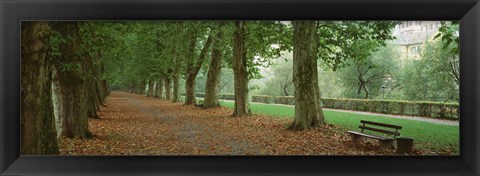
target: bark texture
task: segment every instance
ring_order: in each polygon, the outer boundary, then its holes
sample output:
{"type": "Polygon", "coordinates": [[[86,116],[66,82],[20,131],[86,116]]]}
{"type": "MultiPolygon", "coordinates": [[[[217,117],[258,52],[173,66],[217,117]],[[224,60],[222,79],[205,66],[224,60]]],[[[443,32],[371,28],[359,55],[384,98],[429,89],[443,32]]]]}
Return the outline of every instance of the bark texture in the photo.
{"type": "Polygon", "coordinates": [[[48,22],[22,22],[21,25],[21,99],[21,144],[21,155],[43,155],[58,154],[58,146],[56,138],[55,121],[53,111],[51,89],[51,73],[49,61],[47,57],[49,37],[51,29],[48,22]]]}
{"type": "Polygon", "coordinates": [[[207,77],[206,81],[205,94],[203,108],[211,108],[219,106],[218,96],[220,79],[221,69],[222,64],[223,54],[221,47],[221,41],[223,40],[224,34],[222,28],[224,25],[224,23],[221,23],[213,40],[212,46],[211,59],[210,63],[207,77]]]}
{"type": "Polygon", "coordinates": [[[147,96],[149,97],[153,97],[154,95],[154,89],[153,85],[154,87],[154,82],[153,80],[149,80],[148,83],[148,89],[147,96]]]}
{"type": "Polygon", "coordinates": [[[180,94],[179,90],[180,86],[179,79],[179,75],[176,71],[173,75],[172,82],[173,86],[172,95],[172,102],[179,102],[180,100],[180,94]]]}
{"type": "Polygon", "coordinates": [[[145,79],[141,82],[140,91],[141,95],[146,95],[146,89],[147,83],[145,79]]]}
{"type": "Polygon", "coordinates": [[[164,99],[164,95],[163,97],[164,92],[163,75],[162,78],[157,80],[157,82],[155,86],[156,91],[155,92],[155,97],[159,99],[164,99]]]}
{"type": "MultiPolygon", "coordinates": [[[[185,104],[195,104],[196,102],[195,87],[195,80],[201,67],[204,62],[205,61],[208,50],[209,49],[212,42],[212,35],[209,35],[202,49],[198,58],[198,59],[194,60],[188,64],[187,63],[186,84],[186,99],[185,104]]],[[[193,50],[188,52],[191,52],[190,56],[193,56],[194,51],[194,47],[193,45],[193,50]]]]}
{"type": "Polygon", "coordinates": [[[171,92],[172,88],[171,83],[171,79],[168,75],[164,75],[164,79],[165,93],[165,99],[167,100],[171,100],[171,92]]]}
{"type": "Polygon", "coordinates": [[[238,117],[252,115],[249,107],[248,98],[248,78],[247,63],[245,42],[246,36],[246,25],[244,21],[235,21],[234,42],[234,49],[233,56],[234,54],[233,71],[234,73],[235,101],[233,117],[238,117]]]}
{"type": "Polygon", "coordinates": [[[60,48],[61,54],[60,58],[56,58],[57,61],[54,67],[55,73],[53,77],[54,84],[58,87],[55,91],[60,105],[55,114],[58,115],[57,119],[61,119],[61,122],[56,122],[61,124],[59,137],[60,136],[71,138],[76,137],[83,138],[90,137],[91,134],[88,129],[88,119],[87,115],[88,105],[87,99],[88,87],[86,84],[84,75],[85,73],[85,67],[74,68],[78,65],[81,65],[82,61],[78,54],[80,37],[79,34],[79,26],[78,22],[63,22],[55,25],[54,29],[60,33],[65,38],[69,38],[68,42],[60,44],[60,48]],[[68,69],[67,65],[73,68],[68,69]]]}
{"type": "Polygon", "coordinates": [[[295,115],[294,121],[289,128],[292,130],[303,130],[312,128],[316,128],[325,122],[320,100],[320,93],[318,83],[317,56],[318,50],[316,25],[314,21],[293,21],[294,38],[293,61],[293,81],[294,85],[295,115]]]}

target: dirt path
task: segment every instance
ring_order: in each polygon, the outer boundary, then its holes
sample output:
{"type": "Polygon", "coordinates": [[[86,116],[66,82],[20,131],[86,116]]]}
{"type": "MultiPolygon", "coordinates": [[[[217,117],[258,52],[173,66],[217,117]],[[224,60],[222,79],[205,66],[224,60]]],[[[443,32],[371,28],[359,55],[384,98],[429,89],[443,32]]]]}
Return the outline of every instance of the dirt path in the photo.
{"type": "Polygon", "coordinates": [[[325,125],[318,129],[297,132],[286,130],[292,119],[281,119],[260,115],[238,118],[231,117],[232,110],[227,108],[202,109],[194,106],[186,106],[181,103],[175,103],[125,92],[113,91],[107,100],[106,105],[99,113],[101,119],[89,119],[89,129],[96,137],[89,139],[61,139],[59,143],[61,155],[365,155],[394,154],[394,151],[379,151],[377,141],[366,141],[362,143],[352,143],[344,129],[330,125],[325,125]]]}

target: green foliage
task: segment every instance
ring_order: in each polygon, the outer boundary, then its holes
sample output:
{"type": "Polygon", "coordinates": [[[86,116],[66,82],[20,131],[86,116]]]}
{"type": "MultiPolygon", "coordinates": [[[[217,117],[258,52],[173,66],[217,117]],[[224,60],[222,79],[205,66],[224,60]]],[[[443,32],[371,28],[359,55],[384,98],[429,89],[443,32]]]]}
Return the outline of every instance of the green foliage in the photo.
{"type": "Polygon", "coordinates": [[[385,21],[318,21],[319,45],[319,57],[322,61],[322,65],[326,68],[330,68],[334,71],[346,65],[349,60],[363,60],[373,51],[378,47],[386,45],[385,40],[395,39],[391,35],[391,30],[397,22],[385,21]]]}
{"type": "Polygon", "coordinates": [[[419,116],[436,118],[445,119],[459,119],[459,104],[457,103],[428,102],[418,101],[413,102],[413,101],[383,100],[352,99],[332,98],[322,98],[324,108],[344,109],[351,110],[374,112],[389,114],[394,114],[414,116],[419,116]]]}
{"type": "Polygon", "coordinates": [[[247,57],[248,79],[258,79],[263,77],[260,73],[259,67],[267,67],[272,64],[273,59],[280,57],[282,51],[291,51],[292,43],[291,39],[292,37],[292,30],[290,25],[277,21],[249,21],[246,23],[247,29],[246,43],[247,57]]]}
{"type": "Polygon", "coordinates": [[[404,93],[404,99],[408,100],[433,101],[459,101],[459,59],[458,55],[453,54],[443,49],[442,42],[430,42],[426,44],[422,54],[421,59],[410,61],[406,64],[404,69],[405,71],[401,81],[403,84],[402,89],[404,93]]]}
{"type": "Polygon", "coordinates": [[[458,55],[459,53],[459,45],[460,41],[459,34],[459,21],[454,21],[448,22],[442,21],[441,26],[439,29],[439,33],[434,37],[434,39],[441,38],[441,39],[444,43],[443,44],[443,49],[448,51],[449,53],[458,55]]]}
{"type": "Polygon", "coordinates": [[[343,89],[344,93],[344,97],[351,98],[373,98],[382,94],[384,90],[380,87],[384,86],[386,91],[391,91],[399,85],[397,76],[399,71],[399,60],[400,56],[393,46],[388,46],[379,48],[377,51],[368,56],[363,60],[353,60],[346,62],[350,65],[339,70],[340,81],[346,89],[343,89]]]}

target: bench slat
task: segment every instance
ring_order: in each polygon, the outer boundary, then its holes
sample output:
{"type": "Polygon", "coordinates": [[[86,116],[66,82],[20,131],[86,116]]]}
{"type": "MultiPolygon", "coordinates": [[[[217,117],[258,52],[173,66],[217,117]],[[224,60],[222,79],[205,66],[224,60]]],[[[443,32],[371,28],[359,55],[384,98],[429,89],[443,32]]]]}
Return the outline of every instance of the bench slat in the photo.
{"type": "Polygon", "coordinates": [[[381,136],[378,136],[366,134],[360,132],[354,131],[346,131],[349,133],[356,134],[354,135],[359,135],[367,137],[376,139],[381,140],[393,140],[393,138],[389,138],[381,136]]]}
{"type": "Polygon", "coordinates": [[[362,120],[361,119],[360,123],[369,124],[379,126],[391,128],[398,129],[402,129],[402,126],[400,126],[388,124],[381,123],[368,121],[362,120]]]}
{"type": "Polygon", "coordinates": [[[359,126],[360,129],[368,130],[377,132],[382,133],[393,135],[398,136],[401,134],[399,132],[395,132],[381,129],[373,128],[365,126],[359,126]]]}

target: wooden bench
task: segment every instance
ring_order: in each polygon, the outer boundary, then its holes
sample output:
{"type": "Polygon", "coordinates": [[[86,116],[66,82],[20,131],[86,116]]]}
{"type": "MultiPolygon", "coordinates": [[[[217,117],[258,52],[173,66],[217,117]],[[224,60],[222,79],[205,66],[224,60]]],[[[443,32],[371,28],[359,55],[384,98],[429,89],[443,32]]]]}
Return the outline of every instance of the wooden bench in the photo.
{"type": "Polygon", "coordinates": [[[397,131],[403,128],[400,126],[381,123],[362,120],[359,122],[363,125],[358,126],[361,130],[361,132],[353,131],[346,131],[352,136],[352,140],[354,141],[358,141],[365,137],[376,139],[379,141],[380,147],[381,150],[392,149],[394,148],[393,143],[393,141],[401,134],[397,131]],[[366,130],[371,131],[379,133],[385,134],[384,136],[374,135],[362,133],[366,130]],[[379,127],[385,127],[383,128],[377,128],[379,127]],[[392,136],[390,137],[385,137],[387,136],[392,136]]]}

